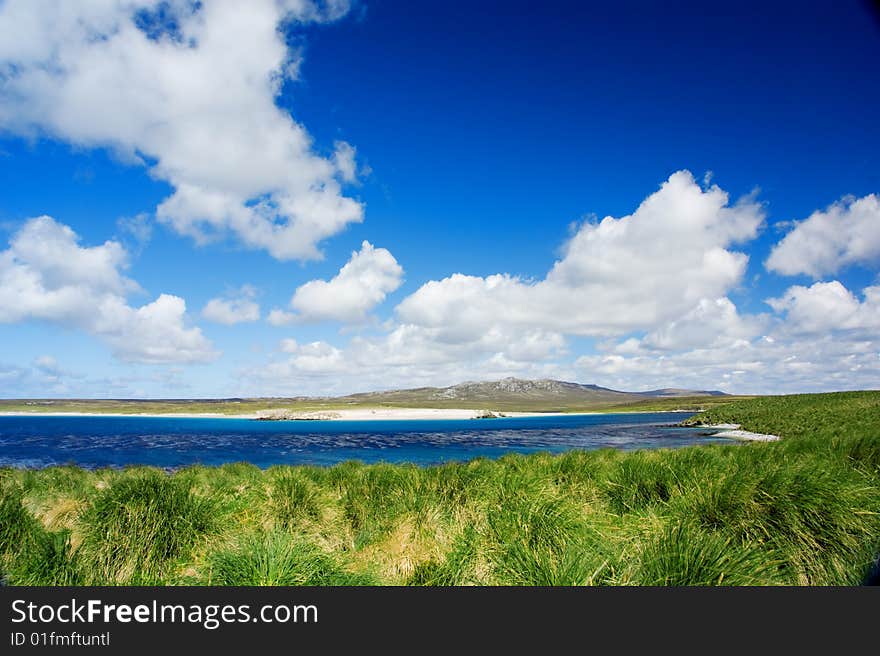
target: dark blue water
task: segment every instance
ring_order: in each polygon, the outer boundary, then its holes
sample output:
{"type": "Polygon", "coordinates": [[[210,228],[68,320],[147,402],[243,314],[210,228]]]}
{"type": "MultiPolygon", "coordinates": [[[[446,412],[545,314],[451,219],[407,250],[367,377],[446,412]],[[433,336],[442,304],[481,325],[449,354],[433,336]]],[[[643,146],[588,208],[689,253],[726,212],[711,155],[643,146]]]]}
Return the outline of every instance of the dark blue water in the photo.
{"type": "Polygon", "coordinates": [[[409,462],[425,465],[483,457],[495,458],[508,453],[555,452],[608,447],[626,450],[682,446],[730,441],[705,435],[705,430],[673,426],[692,413],[648,413],[556,416],[478,420],[324,421],[256,421],[245,419],[114,417],[60,417],[0,416],[0,465],[35,468],[72,463],[87,468],[151,465],[167,469],[194,464],[214,465],[244,461],[263,467],[279,464],[330,465],[351,459],[367,462],[409,462]]]}

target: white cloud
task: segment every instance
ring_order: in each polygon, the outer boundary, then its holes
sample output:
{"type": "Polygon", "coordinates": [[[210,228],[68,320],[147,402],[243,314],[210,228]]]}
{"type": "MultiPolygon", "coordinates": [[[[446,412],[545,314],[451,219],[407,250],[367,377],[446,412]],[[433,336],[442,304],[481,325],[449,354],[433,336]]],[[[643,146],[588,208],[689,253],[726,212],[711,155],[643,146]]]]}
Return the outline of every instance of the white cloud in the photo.
{"type": "Polygon", "coordinates": [[[571,367],[561,366],[548,358],[560,355],[561,351],[553,351],[551,346],[542,346],[543,352],[552,351],[545,360],[540,359],[537,354],[518,353],[537,359],[522,360],[491,349],[489,344],[477,345],[440,344],[422,333],[423,329],[409,326],[375,338],[355,337],[343,348],[322,341],[300,346],[295,340],[284,340],[279,349],[287,355],[259,366],[240,371],[240,382],[254,392],[280,394],[341,394],[382,389],[423,386],[448,385],[468,380],[491,380],[513,375],[531,378],[555,378],[570,379],[575,375],[571,367]]]}
{"type": "Polygon", "coordinates": [[[224,298],[216,298],[210,299],[202,311],[202,316],[208,320],[227,325],[258,321],[260,317],[260,307],[253,299],[257,292],[251,285],[245,285],[234,293],[224,298]]]}
{"type": "Polygon", "coordinates": [[[95,332],[112,346],[115,355],[121,359],[149,363],[186,362],[200,362],[213,360],[219,355],[197,327],[187,327],[185,320],[186,305],[184,299],[173,295],[161,294],[155,301],[135,309],[127,305],[120,297],[105,297],[99,305],[94,327],[95,332]]]}
{"type": "MultiPolygon", "coordinates": [[[[659,325],[642,336],[628,335],[594,344],[596,351],[566,362],[569,350],[563,333],[525,331],[516,326],[497,326],[476,338],[464,339],[453,330],[406,324],[391,326],[386,334],[353,336],[345,347],[322,346],[331,355],[306,361],[290,357],[244,373],[246,379],[257,388],[300,393],[344,393],[361,390],[450,384],[470,379],[495,379],[510,375],[528,378],[549,377],[590,383],[631,391],[669,387],[722,390],[733,393],[782,393],[877,388],[880,380],[880,286],[865,287],[861,301],[836,281],[789,289],[781,298],[768,301],[778,314],[742,314],[728,297],[702,301],[682,316],[659,325]]],[[[301,349],[293,339],[282,342],[280,351],[298,355],[301,349]]]]}
{"type": "Polygon", "coordinates": [[[124,294],[139,288],[136,283],[122,275],[120,270],[126,266],[127,254],[118,242],[109,241],[99,246],[83,247],[78,244],[78,237],[70,228],[47,216],[28,220],[12,238],[8,249],[0,253],[0,323],[11,323],[26,320],[45,320],[73,326],[97,336],[109,344],[120,359],[150,363],[180,361],[191,362],[211,360],[218,356],[198,327],[188,327],[185,322],[185,302],[179,297],[163,294],[154,301],[139,308],[128,306],[124,294]]]}
{"type": "Polygon", "coordinates": [[[333,159],[334,164],[342,179],[346,182],[354,182],[357,178],[356,149],[351,145],[344,141],[336,141],[333,159]]]}
{"type": "MultiPolygon", "coordinates": [[[[741,315],[732,301],[726,297],[716,299],[702,299],[695,307],[680,318],[672,320],[647,334],[641,342],[645,347],[660,350],[673,350],[685,348],[722,347],[743,339],[750,339],[760,333],[767,317],[745,316],[741,315]]],[[[624,346],[624,350],[631,349],[632,343],[624,346]]]]}
{"type": "MultiPolygon", "coordinates": [[[[729,248],[755,237],[763,221],[763,208],[750,197],[731,205],[727,194],[715,185],[703,190],[687,171],[674,174],[631,215],[617,219],[611,217],[581,226],[565,247],[562,257],[541,281],[528,281],[505,273],[481,277],[458,274],[425,284],[396,308],[398,322],[389,322],[382,334],[353,336],[345,347],[337,347],[325,361],[300,362],[292,356],[273,363],[270,368],[247,372],[249,379],[299,389],[322,377],[321,384],[340,391],[426,384],[448,384],[467,379],[484,379],[509,375],[593,380],[581,377],[586,360],[566,363],[569,336],[620,337],[624,342],[606,341],[601,357],[606,373],[631,366],[633,374],[627,382],[636,385],[640,369],[647,378],[663,372],[664,363],[686,352],[730,353],[758,338],[770,321],[768,316],[741,315],[725,293],[741,281],[748,257],[729,248]]],[[[755,369],[750,359],[733,355],[734,372],[755,369]]],[[[294,321],[298,315],[279,310],[269,319],[280,324],[294,321]]],[[[317,299],[336,298],[320,285],[317,299]]]]}
{"type": "Polygon", "coordinates": [[[268,390],[280,394],[328,394],[412,386],[452,384],[468,379],[488,380],[513,375],[536,378],[551,377],[572,378],[572,369],[555,362],[567,353],[565,339],[561,334],[536,331],[492,330],[473,342],[450,340],[440,330],[410,325],[396,325],[384,334],[353,336],[343,348],[322,341],[303,346],[294,339],[283,339],[278,348],[285,355],[261,366],[242,370],[242,379],[255,390],[268,390]]]}
{"type": "Polygon", "coordinates": [[[543,280],[532,282],[504,273],[483,277],[455,274],[442,280],[428,282],[398,306],[397,312],[402,322],[441,329],[461,340],[475,339],[494,327],[503,326],[546,330],[576,335],[607,336],[653,327],[688,312],[705,299],[720,298],[740,281],[749,258],[744,253],[728,250],[731,245],[753,239],[764,219],[763,208],[749,196],[731,206],[727,193],[715,186],[702,190],[688,171],[675,172],[657,191],[644,200],[632,215],[583,225],[565,246],[564,254],[543,280]]]}
{"type": "Polygon", "coordinates": [[[864,289],[864,301],[860,301],[837,280],[829,282],[818,282],[809,287],[799,286],[792,286],[779,298],[768,299],[767,303],[775,310],[786,315],[786,326],[792,334],[814,333],[824,333],[835,330],[856,330],[860,329],[880,331],[880,286],[872,286],[864,289]]]}
{"type": "Polygon", "coordinates": [[[131,237],[139,245],[143,245],[150,241],[153,229],[152,218],[146,213],[141,213],[134,216],[128,217],[123,217],[117,220],[117,226],[122,233],[131,237]]]}
{"type": "MultiPolygon", "coordinates": [[[[0,361],[0,396],[11,398],[113,398],[135,397],[174,398],[194,394],[195,390],[185,377],[186,369],[176,365],[141,367],[127,367],[122,375],[98,375],[94,377],[62,367],[52,356],[44,355],[34,359],[30,366],[5,365],[0,361]]],[[[202,388],[200,394],[206,393],[202,388]]]]}
{"type": "Polygon", "coordinates": [[[260,375],[269,378],[290,378],[294,372],[304,376],[334,374],[346,371],[347,365],[343,352],[337,348],[323,341],[316,341],[301,345],[292,339],[284,339],[281,344],[281,350],[291,356],[287,360],[270,363],[260,375]]]}
{"type": "Polygon", "coordinates": [[[279,348],[282,352],[291,354],[296,353],[299,349],[299,344],[295,339],[291,338],[284,338],[279,344],[279,348]]]}
{"type": "Polygon", "coordinates": [[[264,249],[278,259],[312,259],[320,257],[318,242],[363,219],[362,204],[342,195],[341,183],[355,180],[354,148],[340,141],[331,157],[318,155],[305,128],[274,104],[285,76],[296,75],[300,54],[287,49],[280,27],[290,21],[334,21],[347,11],[349,3],[335,0],[322,3],[299,0],[206,1],[112,0],[67,3],[62,0],[9,0],[0,6],[0,129],[26,135],[44,133],[82,147],[107,147],[129,162],[147,165],[152,176],[170,183],[174,192],[157,207],[157,219],[201,242],[232,232],[247,247],[264,249]]]}
{"type": "Polygon", "coordinates": [[[803,221],[795,223],[795,227],[774,247],[766,262],[766,269],[787,275],[806,274],[816,278],[826,274],[832,274],[849,265],[855,264],[870,265],[880,262],[880,196],[873,194],[860,198],[846,197],[822,211],[817,211],[803,221]]]}
{"type": "Polygon", "coordinates": [[[57,361],[54,357],[47,355],[43,355],[36,357],[33,364],[34,368],[48,375],[58,375],[61,370],[57,361]]]}
{"type": "Polygon", "coordinates": [[[767,394],[877,388],[880,383],[880,344],[869,339],[843,339],[830,335],[815,335],[798,339],[764,336],[751,340],[741,340],[723,348],[701,348],[670,353],[646,352],[634,355],[603,353],[582,356],[575,361],[578,379],[624,390],[639,390],[670,387],[684,387],[694,389],[719,389],[730,393],[767,394]]]}
{"type": "Polygon", "coordinates": [[[268,313],[267,320],[271,325],[279,327],[297,323],[297,316],[296,314],[284,311],[278,308],[274,308],[268,313]]]}
{"type": "MultiPolygon", "coordinates": [[[[257,389],[320,393],[450,384],[469,379],[492,379],[509,375],[569,379],[626,390],[680,387],[722,390],[735,393],[778,393],[879,387],[880,379],[880,286],[866,287],[859,299],[837,281],[790,288],[780,298],[767,300],[773,312],[754,314],[741,312],[727,294],[741,283],[748,257],[731,246],[754,238],[761,226],[764,212],[751,196],[733,205],[719,187],[700,188],[686,171],[675,174],[630,216],[589,223],[577,229],[559,260],[543,279],[531,282],[505,273],[481,277],[458,274],[425,284],[396,307],[397,320],[387,322],[373,334],[360,332],[343,345],[321,345],[321,357],[299,360],[300,348],[295,341],[282,343],[283,356],[265,367],[244,372],[244,378],[257,389]],[[567,360],[572,349],[582,356],[567,360]],[[593,337],[592,345],[577,337],[593,337]]],[[[295,320],[297,314],[278,311],[276,321],[295,320]]]]}
{"type": "Polygon", "coordinates": [[[43,355],[34,359],[30,367],[0,364],[0,392],[4,397],[21,398],[55,396],[65,394],[70,395],[71,389],[70,382],[82,383],[82,377],[62,369],[53,356],[43,355]]]}
{"type": "Polygon", "coordinates": [[[642,337],[631,336],[595,344],[596,352],[567,361],[569,350],[564,336],[558,333],[524,332],[514,328],[494,330],[473,341],[461,341],[439,329],[406,324],[392,326],[387,333],[369,336],[357,334],[344,345],[314,344],[309,359],[295,340],[283,340],[279,350],[287,355],[241,373],[244,384],[262,393],[323,394],[430,385],[446,385],[468,380],[488,380],[510,376],[572,380],[632,391],[669,387],[719,389],[733,393],[782,393],[880,387],[880,345],[876,310],[880,305],[878,289],[867,288],[855,324],[851,314],[842,314],[834,324],[816,332],[804,333],[802,320],[797,317],[741,314],[728,298],[700,304],[681,318],[661,325],[642,337]]]}
{"type": "Polygon", "coordinates": [[[403,282],[403,269],[387,249],[376,247],[364,240],[360,251],[353,252],[349,260],[330,281],[312,280],[297,288],[290,301],[290,306],[297,312],[289,313],[276,308],[269,314],[269,321],[275,325],[285,325],[291,323],[330,320],[352,323],[364,322],[371,310],[384,301],[387,295],[397,289],[403,282]]]}
{"type": "Polygon", "coordinates": [[[861,302],[837,280],[808,287],[792,286],[779,299],[768,299],[768,303],[779,315],[740,315],[730,301],[702,308],[682,321],[672,322],[641,339],[631,337],[616,344],[605,344],[598,353],[582,356],[576,362],[579,378],[622,389],[646,389],[672,386],[722,390],[737,393],[775,393],[876,388],[880,383],[880,287],[866,287],[861,302]],[[703,334],[697,327],[700,316],[705,322],[703,334]],[[707,338],[715,332],[716,339],[707,338]]]}
{"type": "Polygon", "coordinates": [[[347,354],[364,369],[372,366],[401,367],[455,365],[478,370],[477,363],[488,357],[496,356],[503,357],[505,361],[528,363],[541,362],[565,353],[565,340],[561,334],[538,331],[520,331],[496,328],[485,333],[479,339],[462,341],[446,334],[440,329],[405,324],[397,326],[387,334],[379,337],[355,336],[350,343],[347,354]]]}
{"type": "Polygon", "coordinates": [[[0,286],[0,321],[16,321],[30,315],[38,315],[44,318],[88,314],[84,296],[92,294],[110,294],[121,295],[138,288],[137,284],[119,273],[127,264],[127,252],[118,242],[108,241],[99,246],[80,248],[76,235],[68,226],[58,223],[47,215],[29,220],[10,240],[10,248],[0,254],[0,274],[4,283],[0,286]]]}

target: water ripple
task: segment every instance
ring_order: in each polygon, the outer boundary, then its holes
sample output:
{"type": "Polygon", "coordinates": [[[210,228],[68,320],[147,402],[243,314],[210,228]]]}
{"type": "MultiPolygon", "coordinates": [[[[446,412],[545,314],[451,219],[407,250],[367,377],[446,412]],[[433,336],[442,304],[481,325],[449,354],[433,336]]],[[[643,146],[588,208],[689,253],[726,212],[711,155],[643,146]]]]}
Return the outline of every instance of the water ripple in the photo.
{"type": "Polygon", "coordinates": [[[263,468],[278,464],[330,465],[347,460],[405,462],[425,465],[483,457],[496,458],[506,453],[561,452],[573,449],[613,449],[673,448],[700,443],[728,441],[674,425],[690,413],[650,413],[638,414],[557,416],[479,420],[261,422],[233,419],[116,417],[0,417],[0,466],[36,468],[61,464],[75,464],[88,468],[151,465],[171,469],[194,464],[214,465],[245,460],[263,468]]]}

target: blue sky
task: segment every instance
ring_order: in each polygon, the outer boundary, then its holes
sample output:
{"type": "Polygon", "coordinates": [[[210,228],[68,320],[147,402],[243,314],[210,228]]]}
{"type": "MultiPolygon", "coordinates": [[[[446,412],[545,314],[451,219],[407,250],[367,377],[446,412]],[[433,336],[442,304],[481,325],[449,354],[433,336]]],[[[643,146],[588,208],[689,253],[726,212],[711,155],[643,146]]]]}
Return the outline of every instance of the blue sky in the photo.
{"type": "Polygon", "coordinates": [[[182,397],[326,394],[507,376],[554,377],[624,389],[676,386],[743,392],[787,392],[880,387],[880,138],[876,126],[880,25],[864,3],[743,3],[718,9],[697,3],[619,3],[612,7],[575,3],[254,2],[250,3],[133,0],[114,4],[0,1],[0,379],[0,396],[182,397]]]}

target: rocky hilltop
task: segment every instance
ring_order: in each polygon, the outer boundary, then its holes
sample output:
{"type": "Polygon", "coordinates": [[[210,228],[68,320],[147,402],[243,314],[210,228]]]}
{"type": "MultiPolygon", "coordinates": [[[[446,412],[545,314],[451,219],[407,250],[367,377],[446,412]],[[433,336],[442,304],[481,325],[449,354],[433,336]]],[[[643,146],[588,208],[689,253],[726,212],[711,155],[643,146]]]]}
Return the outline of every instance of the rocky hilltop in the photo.
{"type": "Polygon", "coordinates": [[[422,404],[426,407],[442,406],[447,407],[468,407],[478,404],[482,407],[520,407],[524,409],[540,405],[547,409],[585,405],[628,403],[642,401],[648,398],[669,398],[703,396],[722,396],[723,392],[672,388],[635,392],[620,391],[594,385],[548,379],[531,380],[509,377],[494,381],[469,381],[446,387],[428,387],[356,394],[340,399],[356,403],[422,404]]]}

